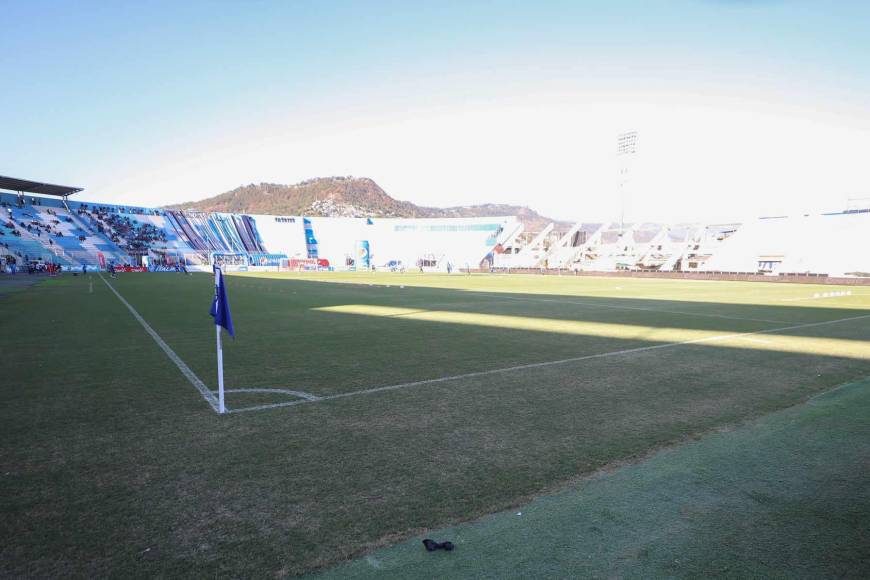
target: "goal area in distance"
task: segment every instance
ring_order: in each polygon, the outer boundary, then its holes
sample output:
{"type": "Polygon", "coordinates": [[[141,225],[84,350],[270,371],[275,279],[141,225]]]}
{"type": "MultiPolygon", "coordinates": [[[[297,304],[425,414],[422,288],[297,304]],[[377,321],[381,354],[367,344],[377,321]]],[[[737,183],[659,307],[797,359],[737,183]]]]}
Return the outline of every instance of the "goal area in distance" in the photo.
{"type": "Polygon", "coordinates": [[[247,270],[249,265],[249,259],[247,254],[243,253],[215,252],[211,252],[209,258],[210,265],[215,265],[219,266],[226,271],[241,270],[247,270]]]}
{"type": "Polygon", "coordinates": [[[209,256],[210,266],[216,265],[221,266],[224,271],[279,271],[288,269],[288,262],[293,262],[283,254],[252,253],[236,252],[212,252],[209,256]]]}

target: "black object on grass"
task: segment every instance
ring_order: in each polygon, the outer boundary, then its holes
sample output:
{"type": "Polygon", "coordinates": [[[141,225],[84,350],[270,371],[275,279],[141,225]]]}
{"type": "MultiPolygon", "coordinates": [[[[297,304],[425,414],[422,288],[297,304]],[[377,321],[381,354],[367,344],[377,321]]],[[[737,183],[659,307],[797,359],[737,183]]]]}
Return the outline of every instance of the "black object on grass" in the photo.
{"type": "Polygon", "coordinates": [[[441,542],[441,543],[427,538],[422,541],[427,551],[431,552],[437,550],[442,549],[446,551],[452,551],[455,547],[453,543],[449,541],[441,542]]]}

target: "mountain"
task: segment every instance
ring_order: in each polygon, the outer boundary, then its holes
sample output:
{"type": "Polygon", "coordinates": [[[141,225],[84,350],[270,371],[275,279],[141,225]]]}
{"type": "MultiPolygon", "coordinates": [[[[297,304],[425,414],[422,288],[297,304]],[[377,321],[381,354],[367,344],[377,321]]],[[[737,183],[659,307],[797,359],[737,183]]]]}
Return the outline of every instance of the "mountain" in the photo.
{"type": "MultiPolygon", "coordinates": [[[[171,205],[167,209],[178,209],[235,213],[278,215],[298,215],[328,217],[395,217],[418,218],[516,216],[522,221],[528,231],[538,231],[554,220],[542,216],[528,207],[503,204],[490,204],[441,208],[418,206],[410,202],[396,200],[390,196],[371,179],[350,177],[329,177],[311,179],[292,185],[265,183],[245,185],[219,195],[198,201],[171,205]]],[[[570,226],[570,222],[555,222],[559,230],[570,226]]]]}

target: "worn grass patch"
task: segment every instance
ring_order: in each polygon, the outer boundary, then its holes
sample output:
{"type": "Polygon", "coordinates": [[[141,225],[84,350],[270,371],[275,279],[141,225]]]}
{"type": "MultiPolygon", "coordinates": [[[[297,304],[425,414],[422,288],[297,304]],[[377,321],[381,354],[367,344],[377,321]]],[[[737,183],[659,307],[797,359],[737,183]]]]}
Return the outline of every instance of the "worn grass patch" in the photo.
{"type": "Polygon", "coordinates": [[[814,400],[678,447],[665,449],[642,461],[592,475],[568,486],[565,490],[472,523],[428,531],[425,536],[453,542],[457,547],[453,553],[426,553],[419,536],[324,573],[319,578],[430,578],[627,577],[650,578],[673,577],[713,577],[866,578],[870,572],[870,486],[867,481],[870,462],[870,380],[844,386],[814,400]]]}

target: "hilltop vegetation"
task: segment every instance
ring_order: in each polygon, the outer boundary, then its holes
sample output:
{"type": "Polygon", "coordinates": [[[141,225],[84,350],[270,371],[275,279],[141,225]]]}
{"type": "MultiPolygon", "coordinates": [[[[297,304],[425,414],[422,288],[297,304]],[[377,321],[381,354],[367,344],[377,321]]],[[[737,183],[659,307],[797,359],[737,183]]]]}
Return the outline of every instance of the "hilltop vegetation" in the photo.
{"type": "Polygon", "coordinates": [[[291,185],[264,183],[244,185],[219,195],[198,201],[172,205],[170,209],[184,209],[235,213],[318,216],[323,217],[397,217],[412,218],[479,217],[515,215],[531,230],[540,230],[553,220],[540,215],[528,207],[504,204],[489,204],[440,208],[419,206],[410,202],[397,200],[390,196],[372,179],[340,176],[312,179],[291,185]]]}

